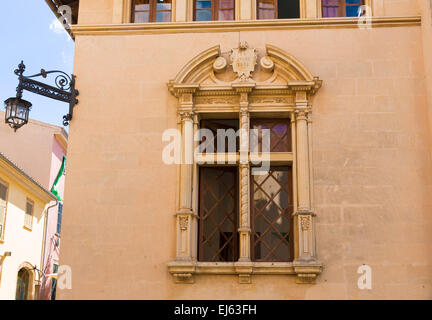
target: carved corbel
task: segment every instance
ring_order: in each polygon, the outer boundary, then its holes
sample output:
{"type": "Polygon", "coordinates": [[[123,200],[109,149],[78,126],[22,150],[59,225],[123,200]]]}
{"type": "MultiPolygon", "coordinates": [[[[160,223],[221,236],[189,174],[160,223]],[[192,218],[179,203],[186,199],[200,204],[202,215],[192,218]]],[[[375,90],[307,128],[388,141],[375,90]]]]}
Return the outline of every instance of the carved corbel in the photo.
{"type": "Polygon", "coordinates": [[[252,282],[251,280],[253,269],[253,264],[250,262],[239,262],[235,263],[235,270],[239,277],[239,283],[242,284],[249,284],[252,282]]]}
{"type": "Polygon", "coordinates": [[[191,284],[194,283],[194,275],[196,271],[196,268],[194,263],[187,262],[183,261],[173,261],[168,263],[168,270],[170,273],[174,278],[175,283],[187,284],[191,284]]]}

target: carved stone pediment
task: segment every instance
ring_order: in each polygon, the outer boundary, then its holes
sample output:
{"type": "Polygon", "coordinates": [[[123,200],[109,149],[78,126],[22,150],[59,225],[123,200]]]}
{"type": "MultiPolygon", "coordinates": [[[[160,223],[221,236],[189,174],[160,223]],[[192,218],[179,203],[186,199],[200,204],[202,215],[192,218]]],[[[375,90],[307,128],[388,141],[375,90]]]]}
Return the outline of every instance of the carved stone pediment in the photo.
{"type": "Polygon", "coordinates": [[[175,79],[168,83],[169,90],[176,96],[182,95],[182,90],[189,90],[193,87],[195,96],[199,94],[216,96],[236,94],[238,85],[253,85],[254,90],[274,90],[303,91],[313,94],[321,87],[321,81],[312,75],[301,62],[284,51],[271,45],[266,45],[266,48],[252,48],[245,42],[241,42],[238,47],[222,53],[219,45],[208,49],[191,60],[180,72],[175,79]]]}

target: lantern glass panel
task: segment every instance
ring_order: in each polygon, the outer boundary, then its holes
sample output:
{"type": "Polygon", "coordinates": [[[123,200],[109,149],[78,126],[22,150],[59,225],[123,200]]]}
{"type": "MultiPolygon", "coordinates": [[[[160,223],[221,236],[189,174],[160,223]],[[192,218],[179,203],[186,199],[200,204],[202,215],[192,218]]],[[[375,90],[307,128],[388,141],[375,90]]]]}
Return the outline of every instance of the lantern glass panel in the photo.
{"type": "Polygon", "coordinates": [[[5,122],[9,124],[13,128],[16,130],[28,122],[28,117],[30,108],[32,104],[28,101],[17,98],[10,98],[5,101],[5,106],[6,110],[5,117],[5,122]]]}

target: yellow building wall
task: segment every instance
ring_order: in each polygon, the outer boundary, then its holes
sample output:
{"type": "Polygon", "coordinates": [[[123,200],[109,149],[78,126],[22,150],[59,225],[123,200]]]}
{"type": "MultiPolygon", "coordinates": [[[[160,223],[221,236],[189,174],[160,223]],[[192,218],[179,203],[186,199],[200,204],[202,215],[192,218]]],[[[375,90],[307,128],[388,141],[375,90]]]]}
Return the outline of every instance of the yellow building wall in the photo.
{"type": "MultiPolygon", "coordinates": [[[[80,35],[76,37],[75,68],[81,103],[75,108],[69,136],[68,167],[62,235],[61,264],[71,266],[73,274],[72,290],[58,290],[59,299],[337,299],[432,299],[432,199],[430,195],[432,181],[431,150],[428,115],[427,87],[422,27],[417,24],[363,30],[356,28],[301,28],[281,30],[156,34],[80,35]],[[251,47],[262,50],[266,44],[272,44],[295,56],[315,75],[324,81],[313,102],[313,169],[318,257],[325,267],[316,284],[298,285],[293,276],[253,276],[251,284],[239,284],[237,276],[196,276],[195,284],[175,284],[166,264],[175,258],[176,167],[162,164],[162,132],[177,126],[177,101],[168,91],[166,85],[190,59],[212,46],[221,45],[222,53],[238,46],[239,40],[246,40],[251,47]],[[359,290],[357,268],[363,264],[371,266],[373,273],[373,290],[359,290]]],[[[94,1],[94,10],[87,9],[93,1],[85,0],[80,3],[80,23],[107,23],[110,1],[94,1]]],[[[384,15],[407,15],[420,14],[416,1],[383,1],[384,15]]]]}
{"type": "MultiPolygon", "coordinates": [[[[0,243],[0,257],[6,252],[11,252],[11,255],[4,258],[1,268],[0,283],[0,300],[14,300],[15,298],[18,272],[24,264],[36,266],[40,269],[41,264],[43,236],[44,232],[45,218],[44,212],[45,204],[30,191],[23,187],[22,184],[12,178],[0,167],[0,179],[4,182],[8,184],[8,194],[4,234],[4,239],[0,243]],[[34,208],[33,225],[31,230],[24,228],[24,223],[27,198],[34,202],[34,208]]],[[[36,291],[33,289],[33,297],[36,297],[36,291]]]]}

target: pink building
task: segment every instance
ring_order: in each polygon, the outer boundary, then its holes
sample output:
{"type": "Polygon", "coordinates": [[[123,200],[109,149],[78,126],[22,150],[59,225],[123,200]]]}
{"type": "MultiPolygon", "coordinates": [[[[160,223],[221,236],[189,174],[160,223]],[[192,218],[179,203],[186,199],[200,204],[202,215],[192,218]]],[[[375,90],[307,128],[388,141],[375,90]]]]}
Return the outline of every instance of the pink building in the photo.
{"type": "MultiPolygon", "coordinates": [[[[59,175],[63,162],[66,156],[68,135],[65,130],[61,127],[33,120],[29,120],[28,124],[15,133],[5,122],[0,122],[0,151],[4,154],[44,187],[51,191],[57,179],[56,189],[59,198],[58,205],[53,201],[50,206],[55,205],[46,213],[47,217],[44,234],[44,243],[41,254],[41,263],[38,267],[42,272],[40,299],[51,299],[55,297],[55,290],[56,280],[48,275],[56,273],[58,266],[60,243],[61,222],[65,179],[64,172],[59,175]]],[[[0,119],[4,118],[4,113],[0,111],[0,119]]]]}

